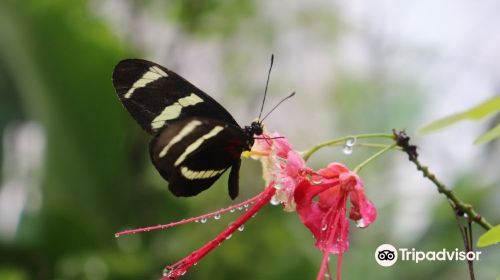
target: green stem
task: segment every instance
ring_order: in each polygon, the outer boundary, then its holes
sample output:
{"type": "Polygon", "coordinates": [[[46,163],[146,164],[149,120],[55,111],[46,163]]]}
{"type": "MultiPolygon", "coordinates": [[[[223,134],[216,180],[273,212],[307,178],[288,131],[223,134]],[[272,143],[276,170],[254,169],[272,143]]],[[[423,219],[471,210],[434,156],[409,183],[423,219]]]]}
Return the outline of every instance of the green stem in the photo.
{"type": "Polygon", "coordinates": [[[386,152],[397,146],[397,143],[394,143],[394,144],[386,146],[385,148],[377,152],[354,168],[353,171],[355,173],[359,173],[360,170],[366,165],[370,162],[386,152]]]}
{"type": "MultiPolygon", "coordinates": [[[[389,145],[384,144],[370,143],[358,143],[353,147],[363,147],[374,148],[378,148],[382,149],[391,146],[389,145]]],[[[400,147],[396,146],[394,147],[392,147],[392,149],[400,151],[403,150],[400,147]]]]}
{"type": "Polygon", "coordinates": [[[343,143],[349,139],[353,138],[355,139],[376,138],[388,138],[392,140],[394,140],[394,135],[392,134],[380,133],[374,133],[370,134],[366,134],[350,135],[338,138],[333,139],[319,144],[312,147],[308,150],[302,153],[303,158],[306,162],[315,152],[324,147],[331,146],[333,146],[340,143],[343,143]]]}

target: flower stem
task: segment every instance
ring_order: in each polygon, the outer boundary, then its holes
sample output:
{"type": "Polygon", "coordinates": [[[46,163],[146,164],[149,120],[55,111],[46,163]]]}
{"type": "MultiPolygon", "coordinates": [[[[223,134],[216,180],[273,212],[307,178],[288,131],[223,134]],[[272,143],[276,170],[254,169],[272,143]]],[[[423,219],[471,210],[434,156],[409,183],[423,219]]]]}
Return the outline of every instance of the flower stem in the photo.
{"type": "Polygon", "coordinates": [[[252,207],[231,224],[223,231],[212,240],[176,263],[165,268],[167,272],[164,275],[160,280],[176,279],[182,276],[194,265],[206,255],[227,239],[230,236],[242,225],[246,222],[265,205],[269,203],[276,190],[274,184],[270,184],[263,192],[256,196],[256,200],[252,207]]]}
{"type": "Polygon", "coordinates": [[[319,144],[312,147],[306,151],[305,151],[301,153],[304,160],[306,161],[316,152],[320,149],[325,147],[332,146],[342,143],[344,143],[346,140],[354,138],[355,139],[378,138],[385,138],[394,139],[394,135],[392,134],[380,133],[372,133],[370,134],[364,134],[350,135],[338,138],[333,139],[319,144]]]}
{"type": "Polygon", "coordinates": [[[390,150],[397,146],[397,143],[394,143],[394,144],[386,146],[384,149],[382,149],[355,167],[353,170],[354,173],[359,173],[360,170],[370,162],[375,159],[389,150],[390,150]]]}
{"type": "MultiPolygon", "coordinates": [[[[365,147],[372,148],[378,148],[382,149],[387,147],[391,145],[372,143],[357,143],[353,146],[365,147]]],[[[402,149],[400,147],[396,146],[392,148],[392,149],[401,151],[402,149]]]]}
{"type": "Polygon", "coordinates": [[[456,196],[455,193],[440,181],[437,178],[429,169],[427,166],[422,165],[418,159],[417,147],[414,145],[410,145],[409,141],[410,139],[404,131],[394,131],[394,135],[396,140],[397,145],[401,147],[405,153],[407,153],[409,157],[409,160],[415,164],[418,170],[422,172],[423,176],[433,182],[437,188],[438,192],[444,194],[452,204],[453,209],[458,212],[467,214],[470,219],[482,227],[486,230],[493,228],[491,224],[477,212],[474,209],[472,205],[465,203],[456,196]]]}

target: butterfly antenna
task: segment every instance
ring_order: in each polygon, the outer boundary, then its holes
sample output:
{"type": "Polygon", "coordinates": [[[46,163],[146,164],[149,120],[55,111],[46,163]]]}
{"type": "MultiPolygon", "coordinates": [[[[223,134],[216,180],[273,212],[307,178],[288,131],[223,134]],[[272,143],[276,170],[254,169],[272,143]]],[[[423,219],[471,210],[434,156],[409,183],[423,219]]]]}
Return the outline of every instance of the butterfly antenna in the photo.
{"type": "Polygon", "coordinates": [[[267,118],[270,114],[271,113],[282,103],[288,99],[294,96],[295,94],[295,92],[292,93],[288,96],[284,98],[276,105],[263,117],[261,121],[262,121],[267,118]]]}
{"type": "Polygon", "coordinates": [[[270,67],[268,73],[265,89],[264,95],[260,111],[258,119],[259,124],[261,122],[260,118],[262,113],[266,98],[268,86],[270,75],[273,64],[274,58],[274,54],[271,55],[271,60],[270,67]]]}

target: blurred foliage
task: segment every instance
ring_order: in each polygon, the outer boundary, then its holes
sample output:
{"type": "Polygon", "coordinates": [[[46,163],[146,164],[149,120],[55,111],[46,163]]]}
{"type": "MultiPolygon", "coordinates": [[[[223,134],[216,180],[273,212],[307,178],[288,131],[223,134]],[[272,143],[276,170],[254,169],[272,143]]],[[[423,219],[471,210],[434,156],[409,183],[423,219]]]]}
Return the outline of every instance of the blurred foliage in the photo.
{"type": "MultiPolygon", "coordinates": [[[[112,235],[121,229],[169,222],[220,208],[230,203],[227,197],[227,174],[210,189],[199,196],[187,199],[173,197],[167,190],[166,185],[149,162],[147,152],[148,135],[142,132],[118,101],[111,83],[111,71],[119,59],[138,55],[129,50],[135,47],[124,43],[92,9],[94,2],[79,0],[27,1],[0,0],[0,132],[3,139],[7,126],[35,120],[44,128],[47,142],[42,171],[44,176],[39,188],[42,203],[36,211],[24,210],[14,238],[0,238],[0,279],[157,279],[164,265],[174,262],[211,239],[238,213],[224,216],[220,221],[188,225],[167,231],[116,238],[112,235]]],[[[277,207],[266,207],[237,234],[208,256],[189,273],[188,279],[312,279],[316,275],[322,255],[313,247],[314,240],[295,214],[287,214],[277,207]]],[[[263,21],[256,13],[259,1],[218,1],[175,0],[165,2],[161,9],[166,21],[180,33],[187,32],[191,36],[220,41],[221,48],[226,48],[224,66],[232,93],[243,95],[242,85],[257,87],[245,72],[254,57],[244,53],[256,46],[265,44],[275,32],[271,23],[263,21]],[[253,33],[238,34],[244,21],[251,21],[253,33]],[[247,38],[244,44],[234,38],[247,38]]],[[[398,92],[418,92],[409,82],[388,81],[375,75],[365,79],[345,73],[320,102],[333,109],[320,113],[332,119],[330,127],[322,128],[332,134],[380,131],[413,124],[423,98],[417,95],[399,95],[398,92]],[[334,113],[344,117],[335,121],[334,113]]],[[[398,264],[392,269],[381,269],[373,260],[373,252],[379,244],[393,240],[391,230],[396,208],[394,201],[384,201],[387,190],[383,188],[392,175],[383,176],[394,163],[386,157],[364,173],[366,183],[381,188],[367,188],[368,195],[379,205],[378,222],[364,231],[352,230],[350,250],[344,255],[343,276],[350,279],[366,279],[368,275],[377,279],[453,279],[467,271],[463,263],[398,264]]],[[[397,245],[427,249],[461,246],[460,238],[447,204],[443,202],[432,214],[433,219],[418,240],[397,245]]],[[[302,16],[295,28],[312,28],[332,40],[341,31],[334,12],[312,10],[301,11],[302,16]]],[[[459,178],[455,183],[459,192],[478,206],[494,196],[494,186],[482,186],[480,177],[459,178]]],[[[242,171],[240,200],[250,197],[263,189],[259,163],[244,159],[242,171]]],[[[367,150],[348,158],[337,151],[327,151],[321,161],[333,158],[355,162],[374,151],[367,150]]],[[[294,124],[298,135],[309,137],[311,126],[294,124]]],[[[312,98],[304,98],[311,114],[303,117],[307,123],[318,109],[311,109],[312,98]]],[[[158,1],[132,1],[132,5],[157,7],[158,1]]],[[[494,210],[478,209],[485,215],[495,216],[494,210]]],[[[491,272],[477,268],[478,278],[491,272]]],[[[487,260],[481,266],[492,267],[497,264],[487,260]]],[[[28,196],[27,205],[35,202],[28,196]]]]}
{"type": "MultiPolygon", "coordinates": [[[[418,130],[422,133],[429,133],[441,130],[449,126],[461,121],[466,120],[479,120],[489,115],[500,112],[500,97],[497,96],[480,104],[469,109],[463,112],[457,113],[434,121],[427,125],[423,127],[418,130]]],[[[500,123],[497,124],[491,129],[482,135],[477,138],[474,142],[476,144],[481,144],[486,143],[500,137],[500,123]]]]}
{"type": "Polygon", "coordinates": [[[228,35],[237,30],[240,23],[246,18],[252,15],[256,2],[249,0],[208,0],[204,1],[192,0],[175,0],[166,2],[167,18],[172,19],[180,23],[184,30],[188,32],[203,36],[210,35],[228,35]]]}
{"type": "Polygon", "coordinates": [[[480,247],[484,247],[493,245],[498,244],[500,243],[500,225],[496,225],[496,226],[489,230],[485,233],[481,235],[477,242],[477,246],[480,247]]]}

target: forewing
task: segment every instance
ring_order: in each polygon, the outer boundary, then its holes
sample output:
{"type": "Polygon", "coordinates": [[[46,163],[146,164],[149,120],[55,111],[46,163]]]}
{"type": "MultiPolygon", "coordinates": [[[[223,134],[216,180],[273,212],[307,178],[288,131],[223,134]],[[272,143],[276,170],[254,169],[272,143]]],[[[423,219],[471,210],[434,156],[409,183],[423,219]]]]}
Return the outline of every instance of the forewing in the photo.
{"type": "MultiPolygon", "coordinates": [[[[169,189],[175,196],[193,196],[208,188],[228,169],[233,166],[239,170],[239,164],[241,153],[245,146],[245,137],[241,128],[217,120],[198,118],[191,118],[172,123],[169,128],[164,130],[150,142],[150,154],[152,161],[159,172],[169,183],[169,189]]],[[[237,194],[237,183],[230,186],[230,195],[233,199],[237,194]]]]}
{"type": "Polygon", "coordinates": [[[118,63],[115,67],[113,74],[113,83],[120,100],[134,118],[141,126],[145,131],[153,135],[157,135],[161,130],[177,121],[192,117],[198,117],[214,119],[234,125],[238,125],[228,111],[208,95],[177,74],[162,66],[149,61],[138,59],[127,59],[118,63]]]}

